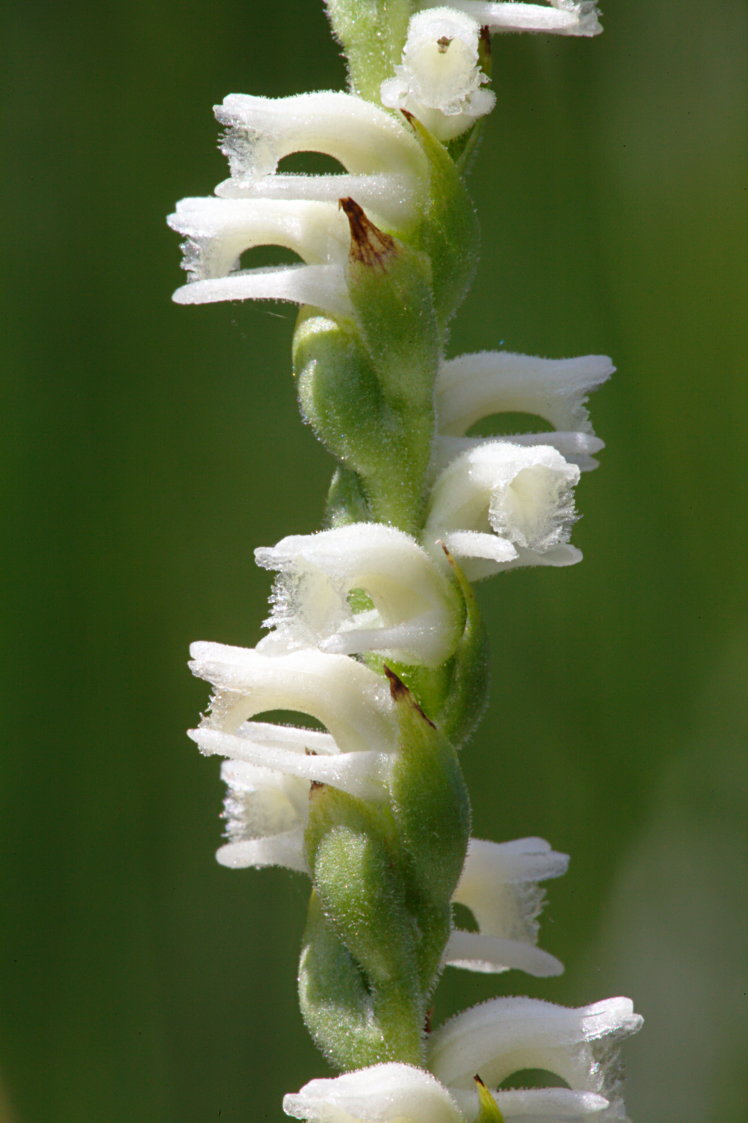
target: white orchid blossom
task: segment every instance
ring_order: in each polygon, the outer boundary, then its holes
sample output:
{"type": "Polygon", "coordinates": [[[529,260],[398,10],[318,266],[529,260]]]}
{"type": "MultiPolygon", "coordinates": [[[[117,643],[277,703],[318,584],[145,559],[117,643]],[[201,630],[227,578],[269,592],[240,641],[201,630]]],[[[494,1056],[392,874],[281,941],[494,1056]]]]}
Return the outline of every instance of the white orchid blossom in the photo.
{"type": "Polygon", "coordinates": [[[442,364],[436,381],[435,398],[439,429],[442,434],[461,436],[479,419],[503,412],[522,412],[540,416],[559,430],[593,434],[585,405],[587,395],[608,379],[615,369],[608,356],[592,355],[566,359],[548,359],[499,351],[486,351],[459,356],[442,364]]]}
{"type": "Polygon", "coordinates": [[[182,199],[168,223],[186,238],[184,264],[190,281],[175,292],[173,299],[180,304],[210,303],[227,300],[272,299],[311,305],[338,318],[352,315],[344,272],[350,241],[348,222],[337,206],[340,198],[351,196],[367,209],[376,225],[406,226],[416,217],[427,173],[425,158],[410,129],[382,109],[350,94],[323,92],[278,99],[232,94],[215,110],[218,121],[227,126],[223,149],[230,161],[231,178],[218,185],[215,197],[182,199]],[[346,171],[331,175],[275,174],[280,160],[296,152],[324,153],[336,159],[346,171]],[[252,247],[277,244],[298,254],[303,263],[261,268],[240,269],[241,254],[252,247]]]}
{"type": "Polygon", "coordinates": [[[553,851],[544,839],[526,838],[503,843],[471,838],[464,868],[452,900],[467,907],[472,913],[478,925],[478,932],[455,930],[450,937],[445,954],[446,964],[483,972],[499,972],[516,967],[539,977],[561,974],[563,966],[556,958],[535,947],[538,935],[538,916],[544,903],[544,894],[538,885],[539,881],[563,875],[568,865],[568,856],[553,851]]]}
{"type": "Polygon", "coordinates": [[[266,624],[274,629],[259,649],[271,651],[277,646],[307,646],[316,643],[323,651],[347,655],[371,650],[405,663],[438,666],[452,654],[460,634],[460,604],[457,592],[415,540],[400,530],[377,523],[356,523],[310,535],[288,536],[273,547],[256,550],[257,564],[279,572],[273,595],[273,612],[266,624]],[[358,591],[370,598],[373,608],[353,613],[350,595],[358,591]]]}
{"type": "MultiPolygon", "coordinates": [[[[453,1017],[435,1031],[428,1039],[428,1065],[468,1113],[475,1096],[473,1077],[476,1072],[489,1087],[496,1087],[512,1075],[525,1069],[538,1068],[554,1073],[574,1092],[593,1093],[605,1097],[609,1102],[610,1118],[617,1118],[618,1095],[615,1053],[620,1040],[640,1029],[642,1018],[634,1013],[630,999],[613,998],[579,1008],[566,1008],[532,998],[496,998],[473,1007],[453,1017]]],[[[496,1101],[502,1107],[500,1093],[496,1101]]]]}
{"type": "Polygon", "coordinates": [[[487,440],[458,455],[436,478],[425,533],[426,546],[442,541],[459,560],[468,578],[473,580],[505,568],[528,565],[566,566],[580,560],[581,553],[567,543],[574,520],[573,488],[579,480],[580,469],[566,461],[556,449],[543,445],[529,447],[498,440],[487,440]]]}
{"type": "Polygon", "coordinates": [[[222,765],[221,776],[228,788],[224,804],[224,815],[228,842],[217,850],[216,857],[220,864],[232,869],[277,866],[309,874],[304,849],[304,830],[308,816],[309,784],[298,778],[236,760],[227,760],[222,765]]]}
{"type": "Polygon", "coordinates": [[[437,7],[418,12],[411,18],[401,64],[397,66],[393,77],[384,81],[381,86],[381,102],[387,107],[407,110],[413,114],[439,139],[447,140],[465,131],[495,106],[495,93],[483,88],[489,77],[480,69],[479,54],[480,24],[469,16],[450,7],[437,7]]]}
{"type": "Polygon", "coordinates": [[[297,1093],[284,1097],[284,1110],[291,1116],[317,1123],[472,1123],[480,1112],[475,1075],[493,1090],[510,1076],[529,1068],[540,1068],[554,1073],[569,1086],[490,1092],[505,1122],[548,1123],[623,1120],[615,1061],[616,1047],[622,1038],[637,1031],[642,1023],[628,999],[614,998],[575,1010],[528,998],[498,998],[469,1009],[449,1020],[427,1038],[428,1071],[399,1063],[380,1064],[332,1078],[311,1081],[297,1093]]]}
{"type": "Polygon", "coordinates": [[[588,37],[596,36],[602,32],[598,16],[597,4],[591,0],[550,0],[550,6],[515,2],[484,2],[480,0],[451,0],[451,6],[469,15],[481,25],[488,27],[490,32],[529,32],[588,37]]]}
{"type": "Polygon", "coordinates": [[[210,715],[204,722],[205,726],[234,734],[247,719],[261,713],[276,710],[288,710],[310,715],[326,727],[341,751],[394,751],[396,734],[392,703],[386,681],[370,669],[342,655],[324,654],[315,649],[291,651],[285,654],[267,655],[255,650],[208,642],[192,644],[190,668],[196,676],[208,680],[217,690],[210,715]]]}

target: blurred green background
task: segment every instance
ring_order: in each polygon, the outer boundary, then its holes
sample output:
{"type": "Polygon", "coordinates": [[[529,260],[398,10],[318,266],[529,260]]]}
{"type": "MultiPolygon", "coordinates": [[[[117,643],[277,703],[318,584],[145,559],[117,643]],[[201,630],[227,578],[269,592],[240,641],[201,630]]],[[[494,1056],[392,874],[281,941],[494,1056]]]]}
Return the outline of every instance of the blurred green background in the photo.
{"type": "MultiPolygon", "coordinates": [[[[280,1095],[324,1071],[295,1011],[295,967],[307,889],[302,879],[284,871],[230,872],[214,864],[222,794],[216,762],[201,759],[183,734],[207,699],[183,665],[194,637],[250,645],[259,638],[269,580],[252,566],[253,547],[317,527],[331,463],[298,420],[287,354],[295,312],[282,304],[177,308],[168,299],[179,280],[177,241],[163,222],[178,196],[209,193],[225,172],[209,107],[231,90],[277,95],[342,85],[342,69],[317,0],[174,0],[89,3],[10,4],[4,31],[6,245],[4,300],[5,711],[10,730],[2,760],[0,1067],[4,1089],[3,1123],[232,1123],[281,1118],[280,1095]]],[[[551,886],[542,944],[567,962],[565,977],[537,984],[516,973],[493,979],[449,971],[439,995],[437,1017],[496,993],[531,993],[573,1005],[630,993],[649,1025],[627,1049],[629,1111],[637,1123],[745,1120],[746,771],[746,309],[748,229],[748,14],[744,0],[608,0],[604,36],[592,42],[508,37],[494,41],[499,106],[490,120],[471,186],[483,220],[484,254],[476,285],[454,328],[451,352],[495,347],[553,356],[611,352],[620,372],[592,401],[596,428],[608,443],[601,470],[583,481],[576,538],[587,557],[576,569],[517,573],[480,588],[494,648],[493,704],[464,760],[475,801],[475,834],[502,839],[537,833],[574,857],[568,876],[551,886]]]]}

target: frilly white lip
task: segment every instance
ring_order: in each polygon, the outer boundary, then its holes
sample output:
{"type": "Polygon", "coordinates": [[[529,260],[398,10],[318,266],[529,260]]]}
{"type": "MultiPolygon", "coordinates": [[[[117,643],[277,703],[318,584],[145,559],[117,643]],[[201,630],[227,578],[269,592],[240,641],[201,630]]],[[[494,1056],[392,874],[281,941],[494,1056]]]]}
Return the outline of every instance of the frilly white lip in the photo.
{"type": "Polygon", "coordinates": [[[372,651],[407,664],[438,666],[451,655],[459,638],[461,611],[459,597],[449,581],[414,539],[396,528],[374,523],[357,523],[309,535],[288,536],[273,547],[256,550],[257,564],[279,572],[273,595],[273,612],[266,624],[275,630],[260,645],[263,650],[316,644],[323,651],[344,654],[372,651]],[[349,598],[354,590],[361,590],[370,598],[372,610],[353,613],[349,598]]]}

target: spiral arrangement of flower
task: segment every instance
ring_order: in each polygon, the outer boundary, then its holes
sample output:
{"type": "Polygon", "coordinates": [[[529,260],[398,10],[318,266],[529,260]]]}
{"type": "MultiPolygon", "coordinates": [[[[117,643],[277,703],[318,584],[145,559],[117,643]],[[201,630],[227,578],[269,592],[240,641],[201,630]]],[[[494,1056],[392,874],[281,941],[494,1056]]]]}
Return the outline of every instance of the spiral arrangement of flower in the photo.
{"type": "Polygon", "coordinates": [[[231,171],[214,196],[181,200],[169,224],[183,236],[188,283],[174,294],[180,304],[270,298],[300,305],[292,353],[302,415],[338,462],[327,501],[327,527],[316,534],[290,536],[255,553],[258,564],[276,574],[265,638],[252,650],[207,642],[193,644],[191,669],[214,688],[210,712],[190,735],[203,753],[224,757],[226,840],[217,859],[230,868],[281,865],[310,877],[312,891],[299,971],[300,1009],[315,1041],[341,1076],[313,1081],[283,1102],[289,1115],[331,1122],[624,1119],[613,1047],[641,1024],[628,999],[617,998],[573,1010],[526,998],[494,998],[432,1029],[429,1012],[438,978],[447,965],[491,974],[516,969],[541,977],[559,974],[563,965],[537,944],[542,881],[565,873],[567,858],[536,837],[498,843],[470,837],[470,804],[456,756],[476,724],[485,701],[486,641],[470,583],[521,566],[565,567],[582,559],[570,538],[575,518],[574,487],[603,445],[590,426],[585,400],[614,370],[604,355],[557,360],[493,351],[446,358],[447,325],[468,290],[477,259],[477,222],[462,180],[472,138],[496,99],[488,87],[489,32],[520,30],[590,36],[600,31],[595,4],[560,0],[547,5],[458,1],[447,7],[417,6],[407,0],[328,0],[331,23],[349,61],[352,92],[314,92],[280,99],[231,94],[216,110],[231,171]],[[540,416],[550,429],[512,436],[472,437],[475,423],[505,412],[540,416]],[[260,269],[242,267],[242,253],[264,244],[290,248],[301,263],[260,269]],[[341,165],[338,174],[310,175],[279,170],[285,156],[324,153],[341,165]],[[530,1067],[557,1073],[564,1087],[500,1089],[508,1077],[530,1067]],[[274,724],[254,719],[275,710],[296,712],[315,725],[274,724]],[[471,911],[475,927],[464,931],[452,921],[455,902],[471,911]]]}

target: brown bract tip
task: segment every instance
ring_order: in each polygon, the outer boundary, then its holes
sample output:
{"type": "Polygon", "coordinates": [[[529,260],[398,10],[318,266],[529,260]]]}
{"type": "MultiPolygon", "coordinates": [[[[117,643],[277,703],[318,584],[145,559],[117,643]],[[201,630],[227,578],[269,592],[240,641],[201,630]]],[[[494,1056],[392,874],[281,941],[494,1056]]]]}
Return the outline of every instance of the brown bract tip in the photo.
{"type": "Polygon", "coordinates": [[[368,219],[363,209],[352,198],[348,197],[339,200],[339,205],[348,218],[351,234],[351,244],[350,255],[351,259],[371,268],[383,268],[385,259],[395,251],[395,243],[393,238],[382,231],[368,219]]]}
{"type": "Polygon", "coordinates": [[[427,723],[431,728],[436,728],[435,724],[426,714],[416,701],[411,691],[393,671],[385,664],[383,669],[389,683],[391,697],[394,702],[407,701],[427,723]]]}

